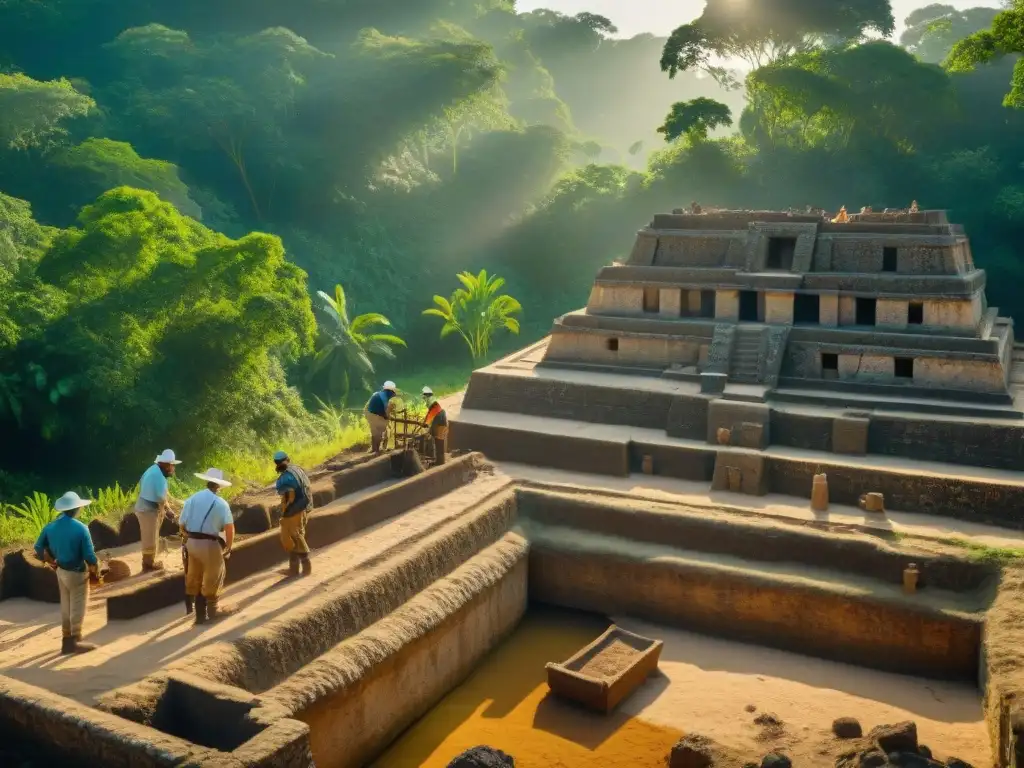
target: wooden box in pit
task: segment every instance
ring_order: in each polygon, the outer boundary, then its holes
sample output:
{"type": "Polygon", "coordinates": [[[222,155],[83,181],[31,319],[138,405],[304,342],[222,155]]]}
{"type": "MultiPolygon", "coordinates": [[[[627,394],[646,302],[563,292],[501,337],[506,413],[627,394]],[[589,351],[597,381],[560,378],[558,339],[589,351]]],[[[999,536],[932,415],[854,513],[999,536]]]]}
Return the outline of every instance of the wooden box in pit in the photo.
{"type": "Polygon", "coordinates": [[[613,625],[600,637],[564,663],[548,663],[546,667],[549,688],[558,695],[605,714],[610,713],[657,669],[663,643],[631,633],[613,625]]]}

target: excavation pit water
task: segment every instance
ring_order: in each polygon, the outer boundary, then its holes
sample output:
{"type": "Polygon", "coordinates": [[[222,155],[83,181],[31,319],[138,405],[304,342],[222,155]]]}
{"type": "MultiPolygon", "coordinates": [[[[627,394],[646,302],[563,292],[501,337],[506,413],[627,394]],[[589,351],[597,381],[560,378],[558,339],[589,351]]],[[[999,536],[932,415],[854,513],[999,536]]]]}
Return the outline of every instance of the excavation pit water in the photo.
{"type": "Polygon", "coordinates": [[[900,676],[699,635],[672,628],[615,617],[619,625],[665,642],[658,673],[608,717],[569,704],[548,692],[543,666],[549,659],[570,655],[602,633],[612,619],[534,604],[514,634],[487,657],[471,676],[403,735],[373,763],[376,768],[444,768],[453,757],[474,746],[485,743],[515,756],[517,766],[583,768],[598,765],[662,768],[674,743],[685,733],[701,733],[728,747],[750,762],[773,750],[785,751],[798,766],[831,765],[844,743],[831,735],[832,719],[844,716],[857,718],[864,727],[915,720],[921,740],[941,756],[955,755],[978,767],[991,763],[980,693],[971,685],[900,676]],[[769,713],[780,725],[762,726],[756,720],[769,713]]]}

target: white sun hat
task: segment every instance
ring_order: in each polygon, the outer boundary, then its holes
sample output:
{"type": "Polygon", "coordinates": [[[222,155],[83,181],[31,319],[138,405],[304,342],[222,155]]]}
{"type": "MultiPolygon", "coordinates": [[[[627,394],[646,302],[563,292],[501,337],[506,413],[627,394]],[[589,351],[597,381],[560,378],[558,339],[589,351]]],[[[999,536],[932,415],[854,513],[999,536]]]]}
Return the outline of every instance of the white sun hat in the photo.
{"type": "Polygon", "coordinates": [[[222,487],[228,487],[232,485],[232,483],[224,479],[224,474],[222,470],[214,468],[209,468],[203,473],[194,473],[195,477],[208,482],[212,482],[222,487]]]}
{"type": "Polygon", "coordinates": [[[396,389],[396,385],[393,381],[388,380],[384,384],[382,388],[384,390],[389,390],[394,392],[396,389]]]}
{"type": "Polygon", "coordinates": [[[433,391],[429,386],[425,386],[422,390],[422,394],[426,396],[433,395],[433,391]]]}
{"type": "Polygon", "coordinates": [[[91,500],[83,499],[75,492],[69,491],[55,501],[54,509],[59,512],[63,512],[87,506],[94,502],[91,500]]]}
{"type": "Polygon", "coordinates": [[[162,453],[155,458],[154,463],[157,464],[171,464],[176,465],[181,463],[181,461],[177,460],[174,451],[170,449],[165,449],[162,453]]]}

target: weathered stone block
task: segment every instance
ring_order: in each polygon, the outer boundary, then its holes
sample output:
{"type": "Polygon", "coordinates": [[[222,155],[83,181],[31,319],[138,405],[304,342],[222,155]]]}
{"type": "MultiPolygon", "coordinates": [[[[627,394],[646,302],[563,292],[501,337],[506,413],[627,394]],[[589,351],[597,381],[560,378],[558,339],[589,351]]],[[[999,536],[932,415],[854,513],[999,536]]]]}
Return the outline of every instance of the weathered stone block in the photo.
{"type": "Polygon", "coordinates": [[[701,375],[701,394],[712,394],[716,395],[724,393],[728,377],[727,374],[722,373],[704,372],[701,375]]]}
{"type": "Polygon", "coordinates": [[[735,451],[721,450],[717,453],[712,485],[712,490],[724,490],[758,496],[767,495],[767,481],[765,469],[765,457],[761,454],[735,451]]]}
{"type": "Polygon", "coordinates": [[[711,444],[717,444],[717,432],[719,428],[729,429],[733,434],[733,445],[755,449],[762,449],[770,444],[770,432],[771,410],[767,404],[741,402],[722,399],[717,399],[710,402],[708,411],[707,442],[711,444]]]}
{"type": "Polygon", "coordinates": [[[868,418],[845,416],[835,418],[833,423],[832,438],[833,451],[838,454],[863,456],[867,454],[870,422],[868,418]]]}
{"type": "Polygon", "coordinates": [[[744,422],[739,425],[739,430],[733,433],[738,436],[734,440],[734,444],[740,447],[760,450],[767,447],[765,439],[765,425],[757,423],[744,422]]]}

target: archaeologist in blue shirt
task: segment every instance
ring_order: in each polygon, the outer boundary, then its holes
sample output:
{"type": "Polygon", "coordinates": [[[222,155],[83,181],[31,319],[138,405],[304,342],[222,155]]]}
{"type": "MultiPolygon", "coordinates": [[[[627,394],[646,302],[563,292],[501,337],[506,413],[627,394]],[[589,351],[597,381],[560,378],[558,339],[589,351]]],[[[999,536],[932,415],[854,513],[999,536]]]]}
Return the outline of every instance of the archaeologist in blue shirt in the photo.
{"type": "Polygon", "coordinates": [[[289,576],[299,575],[301,565],[302,575],[308,575],[312,572],[308,545],[305,538],[308,515],[313,509],[312,491],[308,477],[302,468],[291,463],[290,459],[286,452],[278,450],[273,457],[279,477],[276,483],[276,490],[281,499],[280,538],[285,551],[289,553],[289,576]]]}
{"type": "Polygon", "coordinates": [[[371,396],[366,405],[365,414],[371,433],[371,450],[375,453],[380,452],[382,439],[386,430],[390,402],[396,394],[396,384],[391,380],[385,382],[381,390],[371,396]]]}
{"type": "Polygon", "coordinates": [[[219,469],[211,468],[204,473],[194,473],[196,477],[206,482],[206,488],[190,496],[186,501],[179,519],[179,525],[185,540],[185,561],[186,615],[195,610],[195,624],[201,624],[232,614],[234,609],[220,607],[219,600],[226,573],[225,561],[229,557],[234,538],[235,528],[230,506],[219,494],[220,489],[232,486],[219,469]]]}
{"type": "Polygon", "coordinates": [[[62,626],[62,654],[83,653],[93,650],[96,646],[81,641],[88,600],[88,584],[91,580],[96,585],[101,583],[97,560],[91,535],[87,526],[75,518],[81,509],[91,504],[91,500],[81,499],[76,492],[67,492],[56,501],[54,507],[59,516],[44,527],[34,547],[37,556],[56,570],[60,599],[62,626]]]}
{"type": "Polygon", "coordinates": [[[173,477],[175,465],[182,463],[177,460],[173,450],[166,449],[155,458],[154,462],[142,475],[139,485],[139,495],[135,505],[134,511],[139,522],[143,571],[156,571],[164,569],[163,563],[156,560],[158,550],[159,534],[162,515],[170,515],[168,478],[173,477]]]}

